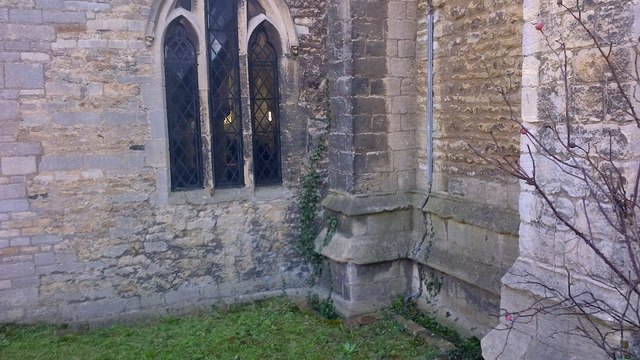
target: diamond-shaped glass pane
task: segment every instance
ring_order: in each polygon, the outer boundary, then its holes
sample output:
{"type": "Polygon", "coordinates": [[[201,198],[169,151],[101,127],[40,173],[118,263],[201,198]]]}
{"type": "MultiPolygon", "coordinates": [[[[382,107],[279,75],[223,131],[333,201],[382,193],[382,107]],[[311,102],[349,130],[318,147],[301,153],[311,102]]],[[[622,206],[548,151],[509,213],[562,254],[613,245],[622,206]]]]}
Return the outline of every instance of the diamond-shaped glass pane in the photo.
{"type": "Polygon", "coordinates": [[[249,65],[253,137],[253,150],[254,174],[256,185],[264,185],[281,183],[281,169],[279,131],[278,77],[277,54],[274,47],[269,43],[267,34],[263,27],[259,27],[253,34],[250,42],[249,65]]]}
{"type": "Polygon", "coordinates": [[[200,141],[201,135],[198,96],[197,69],[195,49],[187,35],[187,29],[177,21],[169,29],[164,48],[165,81],[169,142],[171,181],[172,190],[178,190],[202,187],[202,158],[200,141]]]}
{"type": "Polygon", "coordinates": [[[176,7],[181,7],[188,11],[191,11],[192,7],[192,3],[191,0],[179,0],[176,5],[176,7]]]}
{"type": "Polygon", "coordinates": [[[213,132],[214,175],[216,187],[240,186],[244,184],[243,171],[243,159],[242,128],[240,107],[239,66],[237,38],[237,22],[236,17],[237,9],[236,0],[207,0],[207,52],[209,67],[210,105],[211,121],[213,132]]]}

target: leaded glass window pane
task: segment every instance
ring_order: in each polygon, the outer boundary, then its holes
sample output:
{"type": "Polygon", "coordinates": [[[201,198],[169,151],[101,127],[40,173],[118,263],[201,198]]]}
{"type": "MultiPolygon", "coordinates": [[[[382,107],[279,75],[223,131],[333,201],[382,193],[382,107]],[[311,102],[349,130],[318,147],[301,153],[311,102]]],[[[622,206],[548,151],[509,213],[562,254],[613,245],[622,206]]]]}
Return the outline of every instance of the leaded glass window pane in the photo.
{"type": "Polygon", "coordinates": [[[269,42],[267,33],[262,26],[255,30],[250,42],[249,65],[250,90],[252,117],[254,175],[256,186],[281,183],[281,166],[279,128],[278,71],[277,54],[274,48],[269,42]]]}
{"type": "Polygon", "coordinates": [[[176,6],[179,7],[181,7],[188,11],[191,11],[192,9],[192,4],[191,0],[179,0],[176,6]]]}
{"type": "Polygon", "coordinates": [[[243,160],[242,125],[241,121],[237,21],[237,7],[236,0],[207,0],[207,54],[209,66],[210,106],[210,112],[213,135],[214,176],[216,187],[244,186],[243,169],[243,160]]]}
{"type": "Polygon", "coordinates": [[[202,170],[201,136],[198,91],[196,51],[194,46],[187,36],[187,29],[178,20],[169,27],[164,48],[164,59],[165,81],[169,144],[171,180],[171,190],[182,190],[203,187],[202,170]]]}

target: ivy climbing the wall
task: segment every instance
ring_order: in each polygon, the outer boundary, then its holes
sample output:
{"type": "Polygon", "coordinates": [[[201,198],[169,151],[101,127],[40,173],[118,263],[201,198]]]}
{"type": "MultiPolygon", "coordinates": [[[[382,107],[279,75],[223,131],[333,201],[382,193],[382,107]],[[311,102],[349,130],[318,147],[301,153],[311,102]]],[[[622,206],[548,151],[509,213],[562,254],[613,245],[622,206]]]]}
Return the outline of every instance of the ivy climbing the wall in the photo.
{"type": "MultiPolygon", "coordinates": [[[[321,196],[320,190],[322,183],[322,177],[319,170],[319,165],[325,154],[327,146],[326,143],[331,127],[331,112],[327,101],[326,112],[326,125],[322,135],[313,149],[309,153],[306,172],[302,179],[302,187],[298,205],[299,214],[298,219],[299,240],[297,245],[297,249],[302,256],[308,261],[312,268],[312,274],[310,282],[315,283],[316,279],[320,277],[322,270],[324,257],[315,250],[315,239],[318,234],[318,228],[316,221],[319,211],[321,196]]],[[[335,217],[330,217],[327,235],[324,241],[325,244],[329,242],[331,235],[335,232],[336,224],[337,223],[335,217]]]]}

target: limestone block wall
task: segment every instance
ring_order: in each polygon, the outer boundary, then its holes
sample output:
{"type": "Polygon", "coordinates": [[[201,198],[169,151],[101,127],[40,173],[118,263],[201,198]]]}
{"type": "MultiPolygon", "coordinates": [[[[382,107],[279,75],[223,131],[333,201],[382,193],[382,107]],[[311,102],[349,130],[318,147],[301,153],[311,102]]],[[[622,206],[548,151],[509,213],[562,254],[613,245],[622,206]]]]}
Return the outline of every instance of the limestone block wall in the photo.
{"type": "Polygon", "coordinates": [[[117,1],[10,0],[0,2],[0,211],[0,321],[98,321],[191,309],[216,302],[304,286],[307,268],[291,246],[295,239],[297,185],[307,144],[323,127],[326,78],[324,67],[324,6],[303,1],[264,2],[269,9],[284,9],[300,52],[296,58],[289,51],[283,58],[283,118],[284,185],[260,190],[249,184],[243,188],[218,191],[208,185],[202,190],[171,193],[169,185],[161,58],[162,27],[148,37],[149,17],[157,9],[172,8],[176,1],[117,1]]]}
{"type": "MultiPolygon", "coordinates": [[[[521,36],[522,10],[520,1],[437,1],[433,2],[435,14],[434,25],[434,140],[435,176],[433,190],[468,199],[472,201],[507,209],[517,210],[517,182],[483,161],[472,151],[471,146],[486,157],[496,153],[495,145],[491,137],[491,132],[510,155],[517,156],[519,138],[517,125],[509,122],[509,109],[492,83],[506,85],[512,80],[512,88],[509,93],[516,109],[519,105],[519,83],[521,63],[521,36]]],[[[426,189],[427,177],[423,175],[426,168],[426,81],[427,35],[426,26],[428,5],[427,1],[419,1],[419,28],[417,33],[418,99],[419,108],[418,119],[420,130],[417,137],[421,150],[418,154],[418,163],[423,173],[417,177],[418,189],[426,189]]]]}
{"type": "Polygon", "coordinates": [[[415,51],[416,5],[413,0],[336,1],[328,3],[328,17],[329,74],[331,81],[330,103],[334,125],[329,140],[328,194],[323,202],[327,216],[335,216],[338,222],[337,231],[329,244],[322,244],[323,232],[318,238],[318,250],[332,261],[331,270],[340,274],[333,274],[339,312],[348,315],[383,307],[395,297],[406,292],[408,284],[405,260],[413,239],[412,192],[415,188],[415,132],[416,126],[415,51]],[[362,275],[377,278],[375,286],[359,279],[362,275]],[[355,293],[375,295],[375,298],[351,297],[355,293]],[[389,269],[403,269],[400,273],[389,269]],[[345,272],[339,269],[353,269],[345,272]]]}
{"type": "MultiPolygon", "coordinates": [[[[377,294],[377,307],[383,306],[395,296],[418,292],[418,276],[411,282],[404,281],[414,273],[404,268],[400,280],[393,264],[404,263],[409,258],[421,273],[437,272],[446,282],[437,304],[430,299],[431,309],[467,334],[484,335],[497,321],[501,277],[517,256],[517,195],[519,191],[516,181],[501,174],[474,154],[469,145],[488,156],[496,153],[489,129],[493,131],[510,156],[517,157],[518,126],[509,122],[509,112],[499,93],[491,88],[491,80],[501,84],[519,76],[521,45],[521,4],[517,1],[434,1],[435,23],[434,113],[435,163],[434,185],[428,185],[427,107],[427,1],[392,0],[388,1],[331,1],[328,10],[329,75],[331,79],[331,108],[335,124],[329,142],[329,193],[323,203],[327,215],[337,217],[337,230],[329,244],[323,244],[324,232],[318,238],[318,249],[333,261],[335,295],[343,313],[350,314],[372,308],[372,302],[350,297],[352,293],[377,294]],[[405,289],[379,287],[363,289],[359,275],[405,284],[405,289]],[[432,192],[425,207],[426,192],[432,192]]],[[[519,94],[517,81],[509,94],[519,94]]]]}
{"type": "Polygon", "coordinates": [[[417,293],[421,271],[424,281],[443,285],[437,294],[422,293],[421,304],[435,313],[439,319],[466,334],[481,337],[496,324],[500,299],[500,279],[518,255],[518,184],[516,180],[500,172],[473,152],[472,148],[484,156],[493,157],[498,153],[491,132],[508,156],[518,157],[519,127],[509,119],[509,109],[494,84],[505,86],[515,109],[519,108],[519,82],[521,63],[522,1],[432,1],[434,30],[433,75],[433,152],[429,154],[427,95],[428,15],[430,1],[419,1],[416,33],[417,99],[417,163],[416,188],[420,198],[418,208],[423,204],[427,191],[432,190],[422,211],[414,216],[416,243],[409,254],[421,265],[415,269],[413,288],[417,293]],[[433,183],[429,186],[429,155],[433,157],[433,183]]]}
{"type": "Polygon", "coordinates": [[[329,42],[331,54],[329,65],[332,79],[331,105],[334,123],[330,140],[329,156],[333,164],[329,172],[331,188],[354,194],[385,194],[406,191],[414,188],[415,170],[415,142],[414,138],[416,105],[415,92],[415,27],[416,5],[414,1],[364,1],[334,2],[330,3],[329,42]]]}
{"type": "MultiPolygon", "coordinates": [[[[619,227],[611,226],[618,221],[612,202],[600,194],[612,192],[601,187],[602,180],[588,165],[580,173],[591,176],[588,182],[567,174],[566,168],[551,160],[526,137],[521,142],[521,162],[529,172],[536,170],[536,181],[558,210],[556,216],[533,186],[521,183],[520,206],[519,257],[502,282],[500,324],[483,339],[483,353],[486,359],[509,358],[533,359],[544,358],[610,358],[615,356],[602,351],[602,346],[617,350],[621,357],[636,357],[639,347],[636,333],[609,330],[621,326],[610,314],[638,301],[632,296],[629,303],[621,297],[629,290],[596,253],[594,248],[635,280],[634,272],[625,267],[631,263],[619,227]],[[562,217],[577,230],[587,235],[594,247],[588,245],[557,217],[562,217]],[[600,339],[593,327],[583,324],[596,324],[607,339],[600,339]],[[582,304],[588,317],[579,311],[575,304],[582,304]],[[560,303],[570,292],[574,300],[560,303]],[[584,307],[585,302],[598,304],[598,308],[584,307]]],[[[586,165],[578,156],[571,156],[567,149],[588,149],[600,170],[606,168],[602,159],[611,153],[613,162],[625,179],[620,182],[628,197],[638,189],[630,189],[637,175],[639,125],[628,115],[630,107],[622,98],[620,90],[613,80],[611,72],[589,37],[568,11],[553,2],[528,0],[523,3],[525,21],[544,22],[544,34],[525,22],[523,32],[522,119],[526,127],[559,159],[570,159],[580,166],[586,165]],[[568,74],[566,88],[562,73],[564,54],[555,39],[565,43],[568,74]],[[570,118],[573,147],[561,146],[567,135],[565,116],[570,118]],[[549,129],[560,123],[558,138],[549,129]]],[[[587,27],[596,34],[608,53],[608,45],[612,43],[611,60],[620,73],[634,72],[637,65],[635,47],[639,30],[638,1],[610,1],[585,3],[582,17],[587,27]]],[[[630,95],[638,82],[623,74],[620,85],[630,95]]],[[[637,307],[625,314],[625,318],[637,318],[637,307]]],[[[637,97],[631,95],[631,107],[637,108],[637,97]]],[[[628,220],[633,228],[637,233],[637,220],[628,220]]],[[[576,11],[573,3],[567,3],[569,7],[576,11]]]]}

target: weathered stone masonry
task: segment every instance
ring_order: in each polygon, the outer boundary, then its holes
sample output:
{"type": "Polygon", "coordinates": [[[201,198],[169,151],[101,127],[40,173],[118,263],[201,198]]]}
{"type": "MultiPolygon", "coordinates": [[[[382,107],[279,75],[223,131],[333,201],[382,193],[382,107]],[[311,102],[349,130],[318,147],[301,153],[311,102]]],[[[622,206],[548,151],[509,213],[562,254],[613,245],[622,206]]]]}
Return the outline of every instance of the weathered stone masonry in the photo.
{"type": "Polygon", "coordinates": [[[478,93],[485,94],[486,73],[476,54],[495,50],[488,62],[518,55],[518,7],[516,3],[435,2],[435,180],[427,208],[421,209],[429,186],[426,182],[426,1],[401,0],[393,1],[331,1],[327,5],[294,1],[287,3],[292,22],[284,30],[294,29],[299,56],[287,52],[282,60],[284,185],[274,189],[231,189],[169,193],[167,168],[166,135],[160,56],[163,28],[173,15],[173,2],[132,2],[48,1],[2,3],[0,26],[10,39],[2,41],[3,121],[1,164],[3,187],[1,237],[2,321],[56,320],[73,321],[133,316],[201,305],[237,296],[302,286],[305,267],[293,250],[296,188],[306,145],[324,127],[325,87],[329,82],[333,127],[329,140],[327,213],[338,215],[338,232],[322,252],[332,259],[333,289],[340,309],[345,315],[379,308],[395,296],[417,291],[416,271],[425,263],[445,281],[437,309],[472,334],[481,334],[494,324],[488,310],[497,308],[498,279],[513,257],[514,231],[510,213],[515,207],[511,191],[499,191],[502,197],[490,196],[488,189],[503,189],[506,182],[484,167],[465,145],[487,146],[486,128],[492,126],[501,139],[516,139],[512,128],[495,128],[494,117],[505,109],[494,97],[477,102],[478,93]],[[427,260],[425,238],[433,241],[433,253],[427,260]],[[514,33],[497,43],[498,34],[514,33]],[[433,226],[434,238],[423,236],[433,226]]]}
{"type": "Polygon", "coordinates": [[[434,90],[434,181],[425,207],[428,192],[427,99],[427,1],[332,1],[329,6],[330,76],[337,79],[332,84],[332,112],[337,114],[330,140],[329,162],[340,166],[330,168],[329,179],[331,191],[324,201],[325,210],[338,218],[338,230],[332,241],[319,249],[332,260],[333,288],[339,309],[347,315],[386,304],[396,296],[418,293],[418,272],[433,276],[444,284],[436,299],[419,299],[422,305],[431,309],[442,319],[467,334],[481,336],[495,325],[498,308],[501,277],[517,255],[517,184],[484,165],[468,146],[490,153],[492,141],[488,131],[492,129],[513,155],[517,154],[518,128],[504,123],[508,112],[498,95],[488,91],[489,75],[497,81],[504,81],[509,68],[517,78],[519,71],[521,8],[519,2],[489,2],[483,1],[433,2],[435,17],[434,90]],[[486,65],[495,73],[489,74],[486,65]]]}
{"type": "Polygon", "coordinates": [[[166,15],[175,1],[81,1],[41,0],[35,1],[0,1],[0,241],[0,321],[97,321],[133,317],[198,307],[251,295],[303,287],[307,269],[292,247],[295,236],[295,195],[308,133],[314,136],[323,125],[325,73],[322,67],[324,36],[324,13],[322,4],[289,1],[291,28],[296,28],[300,56],[282,62],[286,96],[282,96],[284,181],[281,187],[263,189],[246,188],[223,191],[205,190],[170,194],[168,182],[166,137],[160,54],[163,28],[157,28],[148,39],[149,17],[166,15]]]}
{"type": "MultiPolygon", "coordinates": [[[[512,106],[519,112],[521,93],[526,123],[538,124],[554,90],[538,86],[554,74],[542,45],[522,35],[523,24],[532,17],[554,13],[543,1],[493,0],[258,0],[263,15],[279,35],[283,185],[265,188],[253,186],[250,119],[243,118],[245,187],[215,190],[211,174],[204,25],[202,0],[193,0],[191,11],[180,9],[173,0],[0,0],[0,322],[68,321],[110,321],[193,309],[221,301],[233,301],[303,288],[309,269],[295,251],[298,184],[308,150],[316,144],[325,126],[327,102],[331,110],[332,130],[328,138],[323,216],[336,216],[338,230],[327,245],[320,233],[317,249],[329,259],[330,277],[322,284],[331,289],[338,309],[344,316],[379,309],[396,297],[415,294],[423,282],[442,283],[438,294],[423,291],[419,304],[467,335],[485,336],[497,323],[500,310],[536,296],[509,283],[506,269],[518,270],[525,264],[557,266],[544,256],[546,236],[539,243],[533,217],[538,210],[532,191],[496,171],[473,153],[496,154],[491,131],[509,156],[518,157],[520,138],[518,126],[509,122],[509,111],[491,83],[511,84],[512,106]],[[167,24],[182,16],[197,36],[199,83],[206,174],[203,189],[171,193],[161,46],[167,24]],[[434,22],[433,89],[427,89],[430,13],[434,22]],[[428,96],[433,95],[433,148],[429,147],[428,96]]],[[[529,330],[520,331],[513,346],[535,358],[546,345],[563,346],[529,330]]],[[[621,19],[622,32],[638,28],[633,2],[610,1],[601,7],[621,19]]],[[[589,105],[593,79],[579,78],[579,99],[589,105]]],[[[492,355],[503,339],[494,331],[484,340],[486,357],[492,355]]],[[[591,68],[589,49],[578,48],[576,56],[583,67],[591,68]]],[[[248,23],[244,12],[239,19],[239,36],[246,40],[248,23]]],[[[244,114],[250,113],[248,88],[240,94],[244,114]]],[[[586,106],[586,117],[594,121],[600,113],[586,106]]],[[[240,45],[240,58],[246,62],[246,44],[240,45]]],[[[240,67],[241,77],[248,77],[245,64],[240,67]]],[[[629,161],[638,160],[632,146],[629,161]]]]}

